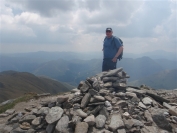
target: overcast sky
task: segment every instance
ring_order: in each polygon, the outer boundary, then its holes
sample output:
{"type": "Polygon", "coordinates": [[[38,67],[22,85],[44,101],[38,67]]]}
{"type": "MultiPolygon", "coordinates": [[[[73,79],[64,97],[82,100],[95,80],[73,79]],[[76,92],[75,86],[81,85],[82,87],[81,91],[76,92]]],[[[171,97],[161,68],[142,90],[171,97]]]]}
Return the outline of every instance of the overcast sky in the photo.
{"type": "Polygon", "coordinates": [[[124,43],[124,51],[131,53],[140,53],[157,50],[163,50],[171,52],[177,52],[177,0],[150,0],[146,1],[140,0],[0,0],[0,6],[1,10],[0,15],[0,52],[3,53],[31,52],[36,51],[65,51],[82,52],[101,51],[106,27],[112,27],[113,29],[114,35],[120,37],[124,43]]]}

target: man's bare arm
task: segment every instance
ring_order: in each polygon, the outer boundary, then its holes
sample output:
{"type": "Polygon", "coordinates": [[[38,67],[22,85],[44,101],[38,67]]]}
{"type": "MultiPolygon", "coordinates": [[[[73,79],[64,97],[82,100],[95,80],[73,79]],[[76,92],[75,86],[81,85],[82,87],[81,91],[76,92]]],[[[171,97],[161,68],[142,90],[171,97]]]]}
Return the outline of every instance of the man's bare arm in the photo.
{"type": "Polygon", "coordinates": [[[114,62],[118,61],[117,60],[117,57],[121,54],[123,50],[123,46],[121,46],[118,50],[116,54],[112,60],[114,62]]]}

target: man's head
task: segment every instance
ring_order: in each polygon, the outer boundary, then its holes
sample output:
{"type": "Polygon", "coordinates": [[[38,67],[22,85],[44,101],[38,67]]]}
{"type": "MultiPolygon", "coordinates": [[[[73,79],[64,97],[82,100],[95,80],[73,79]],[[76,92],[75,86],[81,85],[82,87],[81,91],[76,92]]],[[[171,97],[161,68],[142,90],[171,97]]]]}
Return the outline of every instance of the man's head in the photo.
{"type": "Polygon", "coordinates": [[[113,33],[112,28],[106,28],[106,35],[108,38],[112,36],[113,33]]]}

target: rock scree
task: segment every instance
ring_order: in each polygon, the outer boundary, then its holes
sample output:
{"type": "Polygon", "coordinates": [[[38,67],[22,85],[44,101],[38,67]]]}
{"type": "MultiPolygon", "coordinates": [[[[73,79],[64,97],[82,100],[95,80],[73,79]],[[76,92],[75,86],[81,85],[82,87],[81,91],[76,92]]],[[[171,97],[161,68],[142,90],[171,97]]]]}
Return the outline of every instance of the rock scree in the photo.
{"type": "Polygon", "coordinates": [[[146,86],[136,87],[131,86],[127,86],[127,79],[129,76],[121,67],[107,72],[102,72],[92,77],[88,77],[85,81],[81,81],[77,88],[74,89],[61,95],[58,95],[56,99],[47,100],[41,101],[40,106],[31,108],[24,109],[24,112],[17,112],[13,109],[8,110],[0,115],[1,119],[9,117],[6,123],[0,125],[0,133],[177,133],[177,97],[174,93],[172,94],[167,91],[158,91],[146,86]]]}

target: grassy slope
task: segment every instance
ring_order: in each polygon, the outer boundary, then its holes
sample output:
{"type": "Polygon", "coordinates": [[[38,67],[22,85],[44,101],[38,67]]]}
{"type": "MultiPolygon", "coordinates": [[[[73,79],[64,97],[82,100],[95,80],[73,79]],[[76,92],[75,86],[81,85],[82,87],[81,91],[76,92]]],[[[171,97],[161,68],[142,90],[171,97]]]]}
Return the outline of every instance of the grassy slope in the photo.
{"type": "Polygon", "coordinates": [[[0,102],[1,102],[8,99],[12,99],[20,96],[26,93],[31,92],[39,93],[50,92],[48,93],[55,94],[61,92],[67,91],[71,89],[71,87],[68,87],[62,83],[54,80],[45,78],[37,77],[35,75],[25,72],[5,71],[7,72],[4,72],[0,73],[0,102]]]}

